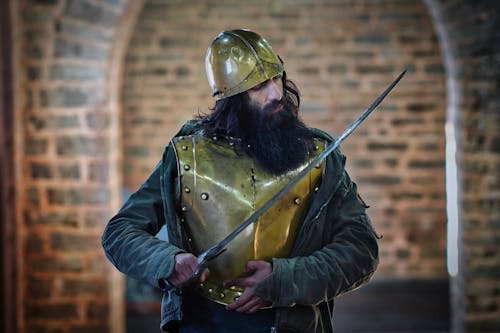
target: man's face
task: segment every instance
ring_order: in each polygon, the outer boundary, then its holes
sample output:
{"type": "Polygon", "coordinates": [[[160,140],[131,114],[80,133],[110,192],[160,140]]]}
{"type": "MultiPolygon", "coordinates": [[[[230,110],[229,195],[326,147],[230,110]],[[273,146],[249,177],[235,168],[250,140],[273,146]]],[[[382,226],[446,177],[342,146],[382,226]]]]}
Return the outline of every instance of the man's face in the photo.
{"type": "Polygon", "coordinates": [[[281,102],[283,95],[283,91],[282,76],[278,75],[272,79],[270,79],[248,90],[249,101],[249,105],[251,106],[272,114],[278,112],[282,109],[283,105],[281,102]]]}

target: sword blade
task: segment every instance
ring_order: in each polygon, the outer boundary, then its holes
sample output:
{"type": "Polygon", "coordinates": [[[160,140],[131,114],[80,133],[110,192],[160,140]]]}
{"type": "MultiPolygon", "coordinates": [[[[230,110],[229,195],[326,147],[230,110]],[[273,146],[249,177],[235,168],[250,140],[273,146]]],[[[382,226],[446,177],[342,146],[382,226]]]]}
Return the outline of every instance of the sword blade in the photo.
{"type": "Polygon", "coordinates": [[[218,243],[214,245],[198,256],[199,267],[195,272],[193,277],[188,280],[192,281],[197,275],[201,274],[202,268],[206,267],[207,262],[212,260],[225,251],[225,247],[229,243],[249,226],[254,223],[271,207],[296,185],[299,181],[321,162],[331,153],[340,146],[340,145],[379,105],[384,99],[399,82],[408,70],[403,70],[398,76],[375,100],[344,132],[319,155],[313,160],[302,170],[286,185],[278,192],[253,213],[234,230],[218,243]]]}

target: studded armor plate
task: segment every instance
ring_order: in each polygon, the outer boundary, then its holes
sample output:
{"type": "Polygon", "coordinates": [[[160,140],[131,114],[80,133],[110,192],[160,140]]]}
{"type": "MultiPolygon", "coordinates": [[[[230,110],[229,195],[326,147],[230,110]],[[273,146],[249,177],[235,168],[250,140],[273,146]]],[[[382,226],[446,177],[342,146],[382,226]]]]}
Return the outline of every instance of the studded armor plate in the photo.
{"type": "MultiPolygon", "coordinates": [[[[173,140],[177,158],[181,196],[181,206],[180,219],[188,236],[192,252],[197,255],[220,241],[237,227],[249,216],[280,190],[297,174],[306,167],[307,163],[280,176],[273,176],[259,167],[239,147],[239,142],[230,138],[207,138],[201,135],[178,137],[173,140]]],[[[204,296],[219,303],[228,304],[241,295],[242,289],[223,287],[223,281],[240,277],[248,260],[270,260],[274,257],[287,257],[290,253],[296,235],[306,214],[315,191],[319,185],[324,167],[318,165],[254,223],[239,235],[228,245],[227,250],[209,264],[210,274],[208,281],[198,287],[204,296]]],[[[308,160],[314,159],[324,148],[324,142],[316,141],[316,148],[308,160]]]]}

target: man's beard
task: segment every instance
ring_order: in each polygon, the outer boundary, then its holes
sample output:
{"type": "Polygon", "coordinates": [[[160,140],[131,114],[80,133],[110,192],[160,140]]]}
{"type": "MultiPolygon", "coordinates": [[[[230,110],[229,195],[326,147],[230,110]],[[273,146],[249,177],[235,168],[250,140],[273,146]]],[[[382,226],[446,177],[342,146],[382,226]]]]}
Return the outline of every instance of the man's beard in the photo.
{"type": "Polygon", "coordinates": [[[282,104],[277,101],[269,104],[262,108],[249,104],[240,117],[240,129],[242,133],[242,138],[246,144],[244,147],[245,151],[253,158],[260,167],[274,175],[279,175],[296,168],[306,161],[312,148],[314,147],[312,133],[293,111],[285,104],[281,110],[277,112],[272,112],[282,104]]]}

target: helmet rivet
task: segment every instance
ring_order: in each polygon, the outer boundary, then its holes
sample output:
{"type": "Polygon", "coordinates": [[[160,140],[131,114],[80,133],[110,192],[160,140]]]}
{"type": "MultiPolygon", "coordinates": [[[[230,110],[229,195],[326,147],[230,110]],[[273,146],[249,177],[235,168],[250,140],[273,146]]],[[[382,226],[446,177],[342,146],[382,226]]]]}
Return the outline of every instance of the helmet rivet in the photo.
{"type": "Polygon", "coordinates": [[[202,200],[208,200],[209,196],[208,193],[202,193],[200,196],[202,200]]]}
{"type": "Polygon", "coordinates": [[[190,188],[186,186],[184,189],[185,193],[190,193],[190,188]]]}
{"type": "Polygon", "coordinates": [[[213,291],[212,287],[211,289],[210,287],[208,290],[209,293],[212,293],[213,291]]]}
{"type": "Polygon", "coordinates": [[[320,169],[321,167],[320,163],[319,165],[318,163],[315,167],[316,169],[320,169]]]}
{"type": "Polygon", "coordinates": [[[294,204],[296,205],[300,205],[301,203],[301,199],[298,197],[297,196],[294,200],[294,204]]]}
{"type": "Polygon", "coordinates": [[[213,136],[212,140],[213,139],[215,141],[217,141],[218,137],[217,139],[217,136],[213,136]]]}
{"type": "Polygon", "coordinates": [[[183,168],[186,172],[187,171],[190,169],[190,165],[186,164],[183,166],[183,168]]]}
{"type": "Polygon", "coordinates": [[[319,187],[315,187],[314,190],[314,192],[318,192],[319,191],[319,187]]]}
{"type": "Polygon", "coordinates": [[[188,147],[184,145],[180,148],[185,151],[189,148],[188,147]]]}
{"type": "Polygon", "coordinates": [[[188,209],[187,206],[183,205],[181,209],[183,212],[187,212],[188,209]]]}
{"type": "Polygon", "coordinates": [[[220,295],[220,298],[224,298],[225,296],[225,294],[224,293],[220,293],[219,297],[220,295]]]}

